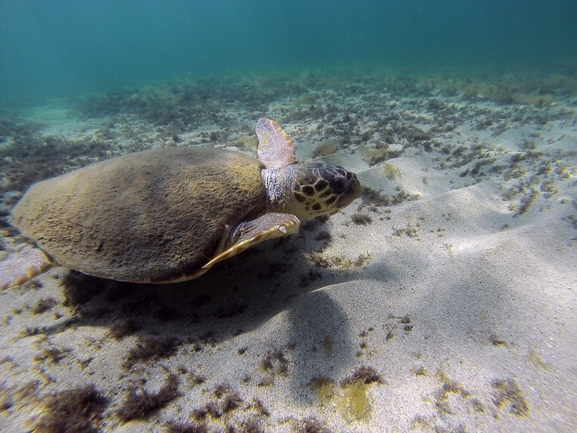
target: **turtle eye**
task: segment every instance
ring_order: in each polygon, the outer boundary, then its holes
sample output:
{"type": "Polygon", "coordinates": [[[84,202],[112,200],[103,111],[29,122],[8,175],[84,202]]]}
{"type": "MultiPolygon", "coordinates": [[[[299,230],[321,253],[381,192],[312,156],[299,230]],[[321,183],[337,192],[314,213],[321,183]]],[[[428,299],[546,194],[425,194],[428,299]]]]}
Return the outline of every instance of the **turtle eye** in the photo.
{"type": "Polygon", "coordinates": [[[332,190],[335,194],[340,194],[346,190],[347,184],[345,180],[340,178],[333,180],[330,185],[332,190]]]}

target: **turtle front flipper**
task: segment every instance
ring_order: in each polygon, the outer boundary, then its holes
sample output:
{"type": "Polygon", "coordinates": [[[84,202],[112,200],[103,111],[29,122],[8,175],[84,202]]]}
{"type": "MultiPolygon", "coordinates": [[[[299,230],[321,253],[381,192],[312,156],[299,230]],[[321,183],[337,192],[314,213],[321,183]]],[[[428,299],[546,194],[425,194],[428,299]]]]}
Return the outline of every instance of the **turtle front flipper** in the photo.
{"type": "Polygon", "coordinates": [[[25,245],[24,247],[9,254],[7,258],[0,262],[0,290],[4,290],[14,286],[23,284],[54,267],[56,264],[45,252],[38,248],[33,247],[29,245],[25,245]]]}
{"type": "Polygon", "coordinates": [[[291,138],[284,132],[278,123],[266,118],[262,118],[258,120],[255,130],[259,140],[258,151],[259,160],[265,165],[267,169],[283,167],[293,164],[296,160],[295,150],[293,146],[291,138]]]}
{"type": "Polygon", "coordinates": [[[229,243],[232,243],[232,246],[215,257],[201,268],[206,271],[216,263],[231,257],[263,241],[274,238],[287,236],[298,231],[300,227],[300,220],[295,216],[291,214],[275,213],[268,213],[253,220],[241,223],[231,232],[229,243]]]}

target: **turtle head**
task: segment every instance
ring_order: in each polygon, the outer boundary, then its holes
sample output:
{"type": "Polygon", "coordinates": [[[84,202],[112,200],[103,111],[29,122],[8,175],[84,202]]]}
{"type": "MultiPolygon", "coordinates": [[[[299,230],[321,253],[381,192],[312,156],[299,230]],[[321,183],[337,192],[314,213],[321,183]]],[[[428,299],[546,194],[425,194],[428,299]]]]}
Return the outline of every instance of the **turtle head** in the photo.
{"type": "Polygon", "coordinates": [[[362,189],[360,183],[355,174],[339,166],[322,163],[308,163],[304,164],[295,164],[290,166],[293,170],[291,189],[292,196],[291,203],[291,213],[302,219],[309,219],[323,215],[330,215],[347,206],[354,200],[360,196],[362,189]]]}

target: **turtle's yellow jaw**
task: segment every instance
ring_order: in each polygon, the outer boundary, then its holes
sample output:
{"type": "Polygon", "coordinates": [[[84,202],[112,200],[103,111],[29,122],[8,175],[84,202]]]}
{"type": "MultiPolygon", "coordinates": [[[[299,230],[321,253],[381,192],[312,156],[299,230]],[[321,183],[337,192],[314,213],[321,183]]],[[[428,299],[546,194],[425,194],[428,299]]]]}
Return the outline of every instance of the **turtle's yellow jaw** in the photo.
{"type": "Polygon", "coordinates": [[[332,214],[345,207],[361,195],[362,188],[355,174],[339,166],[320,163],[310,163],[293,165],[294,171],[292,190],[294,201],[293,213],[300,219],[308,219],[327,214],[332,214]]]}

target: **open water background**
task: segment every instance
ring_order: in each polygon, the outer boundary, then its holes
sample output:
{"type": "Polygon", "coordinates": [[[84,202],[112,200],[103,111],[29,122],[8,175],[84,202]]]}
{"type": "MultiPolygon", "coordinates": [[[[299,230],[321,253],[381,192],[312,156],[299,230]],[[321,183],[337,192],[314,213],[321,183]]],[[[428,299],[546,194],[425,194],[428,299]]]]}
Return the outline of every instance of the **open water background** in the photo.
{"type": "Polygon", "coordinates": [[[406,68],[410,71],[432,68],[462,68],[523,66],[547,69],[569,64],[577,68],[577,1],[570,0],[278,0],[0,0],[0,106],[132,86],[172,79],[212,75],[253,75],[314,69],[365,68],[406,68]]]}

